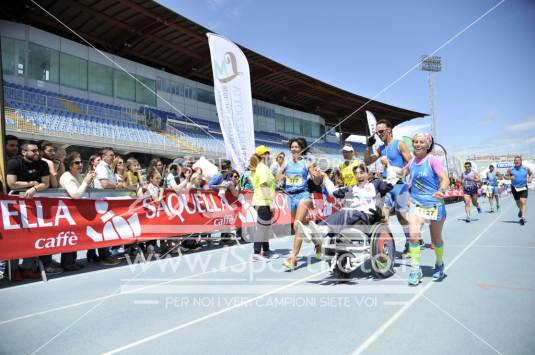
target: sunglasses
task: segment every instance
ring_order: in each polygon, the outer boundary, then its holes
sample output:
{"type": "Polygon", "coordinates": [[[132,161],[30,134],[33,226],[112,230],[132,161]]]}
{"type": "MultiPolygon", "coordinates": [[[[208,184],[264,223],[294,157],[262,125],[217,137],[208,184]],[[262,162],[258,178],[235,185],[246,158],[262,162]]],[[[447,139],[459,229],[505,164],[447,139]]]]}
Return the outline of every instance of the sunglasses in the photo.
{"type": "Polygon", "coordinates": [[[232,178],[239,178],[239,175],[233,175],[232,178]]]}
{"type": "Polygon", "coordinates": [[[80,165],[82,164],[82,161],[73,161],[73,163],[71,164],[80,165]]]}
{"type": "Polygon", "coordinates": [[[382,134],[386,132],[388,130],[378,130],[377,132],[378,134],[382,134]]]}

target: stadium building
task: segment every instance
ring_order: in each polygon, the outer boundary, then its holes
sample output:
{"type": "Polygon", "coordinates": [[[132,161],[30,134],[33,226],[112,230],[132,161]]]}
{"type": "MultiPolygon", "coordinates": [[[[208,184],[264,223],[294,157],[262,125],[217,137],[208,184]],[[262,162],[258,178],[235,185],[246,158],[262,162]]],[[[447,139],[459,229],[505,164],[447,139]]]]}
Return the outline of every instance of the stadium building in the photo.
{"type": "MultiPolygon", "coordinates": [[[[217,116],[212,85],[212,71],[206,34],[209,30],[152,1],[105,0],[101,1],[50,0],[38,1],[39,7],[29,1],[1,1],[0,23],[6,132],[24,139],[45,139],[82,152],[84,159],[98,147],[111,146],[124,155],[172,157],[184,155],[221,157],[225,155],[222,135],[217,116]]],[[[386,118],[397,124],[425,114],[396,107],[347,92],[305,75],[241,46],[250,64],[256,141],[276,151],[287,151],[287,139],[293,136],[305,136],[310,142],[318,140],[312,150],[317,154],[341,158],[340,145],[349,134],[366,134],[365,110],[370,110],[379,118],[386,118]],[[360,107],[359,111],[339,125],[340,121],[360,107]]]]}

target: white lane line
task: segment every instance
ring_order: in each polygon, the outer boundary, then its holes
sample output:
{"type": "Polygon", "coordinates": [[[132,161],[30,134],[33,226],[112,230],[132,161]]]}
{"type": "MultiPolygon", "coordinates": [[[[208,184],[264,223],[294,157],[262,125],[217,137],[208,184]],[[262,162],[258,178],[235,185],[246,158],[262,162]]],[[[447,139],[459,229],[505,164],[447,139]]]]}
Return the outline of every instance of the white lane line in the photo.
{"type": "Polygon", "coordinates": [[[121,296],[122,295],[135,294],[141,291],[149,289],[167,284],[178,281],[192,278],[200,276],[225,270],[229,268],[237,267],[242,265],[249,264],[250,260],[246,262],[244,262],[227,266],[221,268],[187,276],[172,280],[170,280],[156,284],[148,285],[122,293],[116,293],[83,301],[42,311],[37,312],[1,321],[0,322],[0,326],[17,321],[26,319],[54,312],[72,308],[105,300],[121,296]]]}
{"type": "Polygon", "coordinates": [[[401,306],[405,305],[408,301],[385,301],[384,300],[383,305],[388,306],[401,306]]]}
{"type": "Polygon", "coordinates": [[[160,301],[158,300],[135,300],[133,303],[137,305],[156,305],[160,304],[160,301]]]}
{"type": "Polygon", "coordinates": [[[159,338],[166,335],[207,320],[240,307],[257,301],[270,295],[275,294],[320,275],[329,271],[330,270],[323,270],[286,285],[270,291],[258,296],[237,304],[212,313],[180,325],[155,334],[153,335],[128,344],[105,353],[102,355],[109,355],[124,351],[159,338]]]}
{"type": "MultiPolygon", "coordinates": [[[[430,282],[425,286],[415,295],[401,308],[390,318],[384,323],[361,344],[352,352],[354,355],[361,354],[365,351],[401,317],[419,298],[423,296],[428,289],[435,283],[430,282]]],[[[466,246],[445,268],[446,271],[450,269],[465,253],[469,249],[491,228],[502,215],[505,210],[501,210],[503,211],[496,217],[492,223],[488,224],[486,228],[473,239],[471,243],[466,246]]],[[[511,209],[511,205],[506,209],[507,210],[511,209]]]]}

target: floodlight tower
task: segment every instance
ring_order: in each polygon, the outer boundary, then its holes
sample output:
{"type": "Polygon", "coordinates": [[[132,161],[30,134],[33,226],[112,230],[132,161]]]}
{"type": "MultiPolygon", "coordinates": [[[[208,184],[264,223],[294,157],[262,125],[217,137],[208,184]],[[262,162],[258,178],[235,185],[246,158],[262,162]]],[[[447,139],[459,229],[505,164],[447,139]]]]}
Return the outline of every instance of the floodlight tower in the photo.
{"type": "Polygon", "coordinates": [[[429,93],[431,105],[432,131],[433,136],[435,141],[437,141],[437,124],[436,107],[434,95],[433,79],[432,74],[434,72],[439,72],[442,70],[441,63],[441,57],[436,56],[432,56],[422,55],[421,60],[420,70],[428,72],[428,77],[429,93]]]}

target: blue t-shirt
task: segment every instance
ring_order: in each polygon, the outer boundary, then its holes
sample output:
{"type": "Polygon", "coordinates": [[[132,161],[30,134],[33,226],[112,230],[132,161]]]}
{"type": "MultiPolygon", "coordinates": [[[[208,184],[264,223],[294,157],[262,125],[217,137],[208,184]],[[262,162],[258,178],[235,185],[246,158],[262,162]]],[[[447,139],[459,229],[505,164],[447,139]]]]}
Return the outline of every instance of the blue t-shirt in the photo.
{"type": "Polygon", "coordinates": [[[516,188],[527,187],[527,182],[528,170],[525,166],[520,166],[518,169],[515,167],[511,169],[511,175],[515,177],[516,178],[511,180],[511,185],[516,188]]]}

